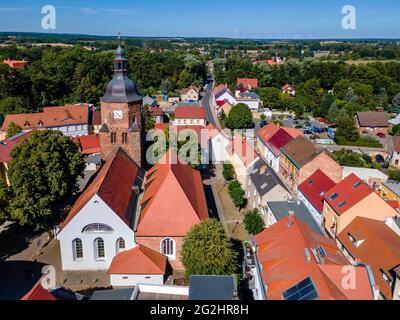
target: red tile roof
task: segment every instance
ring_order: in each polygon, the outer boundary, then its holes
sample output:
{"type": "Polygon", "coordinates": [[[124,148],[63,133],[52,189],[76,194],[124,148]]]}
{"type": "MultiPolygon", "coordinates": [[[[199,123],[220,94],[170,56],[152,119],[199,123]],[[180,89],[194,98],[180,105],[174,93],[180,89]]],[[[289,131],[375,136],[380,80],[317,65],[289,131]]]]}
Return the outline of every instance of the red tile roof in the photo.
{"type": "Polygon", "coordinates": [[[19,69],[26,67],[29,63],[28,61],[22,60],[4,60],[3,63],[8,65],[10,68],[19,69]]]}
{"type": "Polygon", "coordinates": [[[388,118],[385,114],[384,112],[373,112],[369,111],[371,112],[358,112],[356,113],[356,117],[358,121],[360,127],[373,127],[371,128],[379,127],[383,127],[385,128],[389,126],[389,122],[388,118]]]}
{"type": "Polygon", "coordinates": [[[35,301],[42,300],[52,301],[57,300],[57,299],[41,286],[41,281],[38,281],[33,288],[20,299],[21,300],[37,300],[35,301]]]}
{"type": "Polygon", "coordinates": [[[374,192],[369,186],[354,174],[351,174],[331,189],[327,191],[323,199],[340,215],[368,196],[374,192]],[[338,196],[334,199],[330,198],[335,194],[338,196]]]}
{"type": "Polygon", "coordinates": [[[192,107],[186,106],[184,107],[177,107],[175,113],[175,119],[206,119],[206,113],[204,108],[202,107],[192,107]]]}
{"type": "Polygon", "coordinates": [[[81,136],[76,139],[80,142],[79,143],[81,148],[81,153],[85,155],[100,153],[100,138],[98,134],[94,134],[96,135],[81,136]]]}
{"type": "Polygon", "coordinates": [[[4,163],[7,164],[11,159],[11,152],[14,147],[22,140],[29,137],[31,131],[27,132],[21,133],[13,137],[0,141],[0,163],[4,163]]]}
{"type": "Polygon", "coordinates": [[[358,259],[360,263],[368,264],[371,268],[376,282],[380,290],[388,300],[392,300],[392,290],[382,277],[382,270],[387,276],[393,280],[391,272],[393,269],[400,265],[400,237],[383,222],[362,217],[356,217],[337,237],[354,259],[358,259]],[[358,246],[353,245],[349,238],[349,233],[357,241],[364,241],[358,246]]]}
{"type": "Polygon", "coordinates": [[[334,187],[337,184],[332,180],[324,173],[319,169],[297,188],[308,200],[321,214],[323,210],[323,201],[325,193],[334,187]]]}
{"type": "Polygon", "coordinates": [[[88,124],[89,110],[89,105],[65,105],[67,106],[53,107],[45,107],[41,113],[25,114],[7,115],[1,128],[2,131],[7,131],[10,123],[13,122],[23,129],[37,129],[54,127],[83,124],[81,125],[88,124]]]}
{"type": "Polygon", "coordinates": [[[129,157],[123,149],[119,149],[110,157],[99,171],[95,178],[79,197],[61,227],[62,230],[80,211],[92,198],[96,193],[126,224],[130,225],[133,213],[128,210],[133,196],[135,194],[132,188],[137,178],[140,173],[140,169],[136,163],[129,157]]]}
{"type": "Polygon", "coordinates": [[[222,84],[219,84],[218,86],[214,88],[213,93],[214,91],[214,95],[216,95],[223,90],[226,89],[226,85],[222,84]]]}
{"type": "Polygon", "coordinates": [[[144,275],[163,275],[166,273],[167,263],[167,257],[151,249],[141,245],[137,245],[136,247],[130,250],[122,252],[115,256],[108,271],[109,274],[121,274],[144,275]]]}
{"type": "Polygon", "coordinates": [[[227,103],[228,103],[230,102],[226,99],[222,100],[220,100],[216,101],[217,106],[220,107],[227,103]]]}
{"type": "Polygon", "coordinates": [[[154,125],[154,129],[164,130],[169,127],[169,123],[157,123],[154,125]]]}
{"type": "Polygon", "coordinates": [[[152,116],[156,117],[157,116],[162,116],[164,113],[161,107],[149,107],[149,109],[151,112],[152,116]]]}
{"type": "Polygon", "coordinates": [[[238,78],[237,80],[237,84],[238,86],[241,85],[244,87],[258,88],[258,79],[252,78],[238,78]]]}
{"type": "Polygon", "coordinates": [[[171,164],[171,155],[168,151],[167,154],[151,169],[147,173],[144,185],[145,189],[143,197],[141,201],[141,210],[136,233],[136,236],[185,236],[192,226],[199,223],[202,220],[208,218],[208,210],[202,180],[199,171],[195,170],[188,165],[183,164],[179,161],[175,164],[171,164]]]}
{"type": "Polygon", "coordinates": [[[92,123],[95,127],[96,126],[102,125],[101,115],[101,111],[94,111],[93,114],[93,119],[92,123]]]}
{"type": "Polygon", "coordinates": [[[235,135],[233,138],[232,153],[233,154],[237,155],[245,166],[248,167],[253,164],[256,159],[258,159],[259,156],[255,150],[254,145],[252,145],[245,139],[239,135],[235,135]]]}
{"type": "Polygon", "coordinates": [[[258,248],[257,253],[258,262],[262,265],[262,278],[267,287],[267,300],[283,300],[283,293],[305,279],[310,277],[318,293],[318,299],[323,300],[337,299],[342,300],[350,299],[369,300],[373,298],[367,271],[365,267],[356,267],[357,289],[342,289],[341,283],[344,276],[342,267],[348,264],[346,259],[340,254],[334,241],[314,231],[298,218],[294,216],[287,216],[255,237],[255,242],[258,248]],[[322,259],[318,249],[318,245],[322,247],[326,254],[322,259]],[[320,259],[317,261],[311,250],[315,248],[320,259]],[[305,257],[305,248],[309,249],[310,255],[309,261],[305,257]]]}

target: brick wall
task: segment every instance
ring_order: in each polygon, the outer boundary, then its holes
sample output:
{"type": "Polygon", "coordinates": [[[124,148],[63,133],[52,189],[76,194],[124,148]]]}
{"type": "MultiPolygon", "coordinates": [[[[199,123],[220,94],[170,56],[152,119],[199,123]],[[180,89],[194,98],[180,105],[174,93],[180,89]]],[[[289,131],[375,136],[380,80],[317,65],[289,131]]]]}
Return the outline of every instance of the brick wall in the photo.
{"type": "Polygon", "coordinates": [[[303,183],[306,180],[318,169],[322,171],[335,182],[338,183],[342,180],[343,168],[329,156],[326,152],[322,152],[321,154],[316,157],[311,161],[302,167],[300,175],[299,184],[303,183]]]}
{"type": "MultiPolygon", "coordinates": [[[[169,260],[170,263],[172,267],[175,271],[180,271],[185,269],[183,265],[180,260],[183,238],[181,237],[169,237],[175,240],[176,245],[175,260],[169,260]]],[[[160,247],[161,241],[166,237],[136,237],[136,241],[141,245],[145,246],[155,251],[160,252],[160,247]]]]}

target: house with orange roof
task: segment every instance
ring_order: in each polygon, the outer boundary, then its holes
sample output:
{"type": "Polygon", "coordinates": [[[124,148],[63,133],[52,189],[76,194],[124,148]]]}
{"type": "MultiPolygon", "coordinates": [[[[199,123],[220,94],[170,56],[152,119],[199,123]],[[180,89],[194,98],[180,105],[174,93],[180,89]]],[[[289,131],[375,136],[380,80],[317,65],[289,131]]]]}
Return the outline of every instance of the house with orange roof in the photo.
{"type": "Polygon", "coordinates": [[[361,217],[357,217],[339,233],[336,239],[339,248],[352,264],[366,264],[371,267],[376,283],[379,287],[380,299],[385,300],[400,299],[400,287],[395,291],[395,286],[397,279],[396,268],[400,268],[400,236],[397,234],[382,221],[361,217]]]}
{"type": "Polygon", "coordinates": [[[296,91],[293,86],[289,84],[285,84],[281,89],[283,93],[284,93],[294,96],[296,93],[296,91]]]}
{"type": "Polygon", "coordinates": [[[174,270],[184,270],[180,257],[183,239],[192,226],[198,224],[202,220],[208,218],[208,209],[202,181],[199,171],[193,169],[191,166],[181,163],[176,154],[168,152],[146,173],[143,187],[144,191],[140,201],[140,206],[135,225],[135,236],[137,243],[160,253],[168,258],[169,262],[174,270]]]}
{"type": "Polygon", "coordinates": [[[192,86],[188,88],[183,88],[181,91],[181,97],[180,95],[181,101],[198,101],[200,96],[200,89],[196,87],[192,86]]]}
{"type": "Polygon", "coordinates": [[[258,300],[374,300],[377,296],[374,279],[369,267],[364,265],[351,266],[340,252],[333,240],[314,231],[296,216],[290,214],[283,219],[254,237],[254,249],[256,261],[252,273],[255,279],[253,288],[254,298],[258,300]],[[349,285],[343,287],[343,282],[349,285]],[[352,279],[348,276],[351,271],[352,279]],[[349,279],[354,282],[349,283],[349,279]]]}
{"type": "Polygon", "coordinates": [[[258,88],[258,79],[252,78],[238,78],[237,80],[237,84],[238,88],[240,86],[250,91],[254,89],[258,88]]]}
{"type": "Polygon", "coordinates": [[[22,69],[26,68],[29,64],[29,61],[23,60],[13,60],[7,59],[2,62],[10,67],[10,68],[15,69],[22,69]]]}
{"type": "Polygon", "coordinates": [[[298,186],[307,180],[318,168],[335,182],[339,182],[342,180],[343,168],[330,156],[326,150],[318,150],[311,141],[302,136],[299,136],[285,145],[280,150],[281,152],[279,168],[279,174],[291,188],[293,192],[298,192],[298,186]]]}
{"type": "Polygon", "coordinates": [[[176,126],[181,126],[194,125],[201,126],[205,127],[207,125],[206,116],[206,112],[204,108],[202,107],[177,107],[175,111],[175,119],[172,123],[176,126]]]}
{"type": "Polygon", "coordinates": [[[260,129],[257,133],[256,145],[257,149],[267,162],[273,169],[277,174],[279,171],[280,156],[281,154],[280,149],[293,140],[299,136],[303,135],[302,131],[298,129],[286,127],[281,127],[271,122],[267,125],[260,129]]]}
{"type": "Polygon", "coordinates": [[[68,105],[56,107],[45,107],[42,112],[36,113],[25,114],[7,115],[5,118],[0,131],[0,135],[5,135],[9,126],[12,122],[19,126],[24,132],[31,130],[41,130],[45,129],[61,131],[65,136],[76,137],[86,135],[89,133],[89,104],[68,105]]]}
{"type": "Polygon", "coordinates": [[[216,110],[219,115],[222,111],[227,115],[228,115],[230,111],[233,107],[233,105],[229,102],[230,101],[226,99],[224,100],[220,100],[216,101],[216,110]]]}
{"type": "Polygon", "coordinates": [[[86,188],[77,200],[64,221],[60,226],[57,235],[60,245],[62,270],[108,270],[114,257],[122,251],[133,249],[136,244],[134,232],[134,224],[136,212],[136,205],[143,175],[142,171],[123,149],[117,149],[98,172],[94,179],[86,188]]]}
{"type": "Polygon", "coordinates": [[[331,189],[326,192],[324,196],[323,215],[322,223],[326,231],[335,239],[356,217],[362,217],[380,221],[385,221],[385,219],[395,217],[398,215],[397,211],[388,203],[383,199],[363,181],[355,175],[351,174],[331,189]]]}
{"type": "Polygon", "coordinates": [[[49,291],[43,288],[41,281],[38,281],[32,289],[23,296],[20,300],[23,301],[53,301],[57,300],[49,291]]]}

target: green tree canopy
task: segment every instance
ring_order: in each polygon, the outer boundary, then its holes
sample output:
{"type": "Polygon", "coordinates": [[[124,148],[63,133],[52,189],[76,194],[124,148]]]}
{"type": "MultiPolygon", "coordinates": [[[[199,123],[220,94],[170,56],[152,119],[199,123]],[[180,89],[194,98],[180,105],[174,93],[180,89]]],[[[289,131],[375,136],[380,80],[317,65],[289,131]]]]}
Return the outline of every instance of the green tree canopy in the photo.
{"type": "Polygon", "coordinates": [[[253,116],[251,111],[246,104],[240,103],[236,105],[230,110],[230,111],[226,120],[226,127],[230,129],[247,129],[252,127],[253,125],[253,116]]]}
{"type": "Polygon", "coordinates": [[[245,213],[244,224],[244,226],[247,232],[252,235],[256,235],[263,231],[265,228],[265,224],[263,219],[258,210],[259,209],[253,209],[255,210],[250,210],[245,213]]]}
{"type": "Polygon", "coordinates": [[[13,114],[17,114],[29,112],[25,105],[23,98],[19,97],[7,97],[5,98],[0,100],[0,114],[4,116],[6,115],[13,114]]]}
{"type": "Polygon", "coordinates": [[[230,241],[225,234],[224,228],[220,222],[214,219],[208,219],[201,222],[201,223],[193,226],[186,236],[183,241],[181,256],[182,256],[182,262],[185,267],[187,275],[231,275],[237,271],[237,254],[234,250],[230,241]]]}
{"type": "Polygon", "coordinates": [[[145,105],[143,109],[143,114],[145,130],[147,132],[153,129],[154,129],[155,121],[151,111],[148,105],[145,105]]]}
{"type": "Polygon", "coordinates": [[[1,179],[1,176],[0,178],[0,225],[9,217],[8,206],[10,198],[10,194],[9,189],[4,180],[1,179]]]}
{"type": "Polygon", "coordinates": [[[23,140],[12,150],[11,155],[12,159],[9,164],[9,178],[11,186],[11,191],[10,210],[12,218],[16,220],[22,225],[27,225],[36,230],[42,230],[52,225],[56,218],[56,213],[57,209],[63,206],[63,202],[75,192],[77,191],[77,178],[83,174],[84,166],[83,158],[80,152],[77,144],[68,137],[63,136],[61,132],[57,131],[43,130],[45,131],[34,131],[28,138],[23,140]]]}
{"type": "Polygon", "coordinates": [[[359,139],[360,135],[355,126],[355,122],[353,118],[345,112],[340,111],[337,121],[337,129],[336,136],[338,137],[342,137],[347,140],[345,141],[353,142],[357,141],[359,139]]]}
{"type": "Polygon", "coordinates": [[[6,137],[9,138],[14,136],[21,132],[22,130],[15,122],[11,122],[8,127],[7,130],[6,137]]]}

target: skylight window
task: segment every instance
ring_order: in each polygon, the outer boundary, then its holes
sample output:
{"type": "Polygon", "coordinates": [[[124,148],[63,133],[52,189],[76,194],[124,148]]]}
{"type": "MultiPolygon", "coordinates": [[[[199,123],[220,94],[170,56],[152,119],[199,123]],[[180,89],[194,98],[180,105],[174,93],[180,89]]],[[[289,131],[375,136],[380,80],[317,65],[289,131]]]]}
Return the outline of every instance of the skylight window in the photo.
{"type": "Polygon", "coordinates": [[[346,203],[346,201],[343,201],[338,204],[338,208],[342,208],[346,203]]]}
{"type": "Polygon", "coordinates": [[[332,200],[336,199],[339,195],[336,193],[335,193],[331,195],[330,198],[332,200]]]}
{"type": "Polygon", "coordinates": [[[268,185],[269,184],[265,183],[261,186],[261,189],[265,189],[268,185]]]}
{"type": "Polygon", "coordinates": [[[315,180],[311,180],[311,182],[310,180],[308,184],[311,185],[315,183],[315,180]]]}
{"type": "Polygon", "coordinates": [[[357,182],[353,187],[353,189],[356,189],[362,185],[362,182],[357,182]]]}

